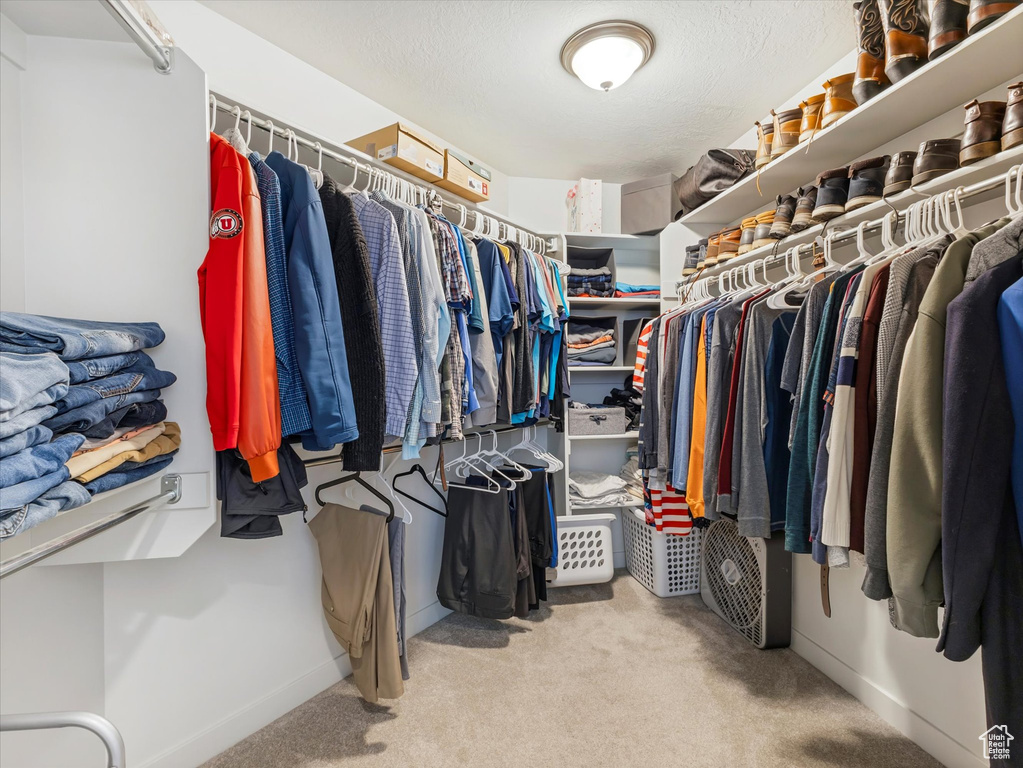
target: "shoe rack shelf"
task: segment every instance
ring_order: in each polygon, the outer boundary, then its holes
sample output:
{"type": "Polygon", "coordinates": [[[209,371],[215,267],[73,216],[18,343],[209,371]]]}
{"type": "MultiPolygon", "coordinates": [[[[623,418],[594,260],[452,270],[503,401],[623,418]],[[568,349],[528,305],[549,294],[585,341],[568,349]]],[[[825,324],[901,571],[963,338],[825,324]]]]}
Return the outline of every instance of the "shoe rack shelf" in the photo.
{"type": "MultiPolygon", "coordinates": [[[[947,173],[917,187],[913,187],[888,198],[862,207],[828,222],[828,231],[851,229],[861,222],[879,219],[890,209],[888,203],[901,211],[910,204],[933,195],[954,190],[960,186],[964,187],[1004,173],[1014,166],[1023,163],[1023,146],[1018,146],[978,162],[947,173]]],[[[784,253],[788,248],[810,242],[823,231],[823,225],[818,224],[778,241],[774,244],[752,250],[730,260],[705,269],[700,276],[711,276],[736,266],[757,261],[774,253],[784,253]]],[[[1001,188],[971,199],[971,204],[1002,196],[1003,192],[1001,188]]]]}
{"type": "Polygon", "coordinates": [[[820,171],[843,166],[917,127],[1020,75],[1023,71],[1023,7],[1019,7],[961,43],[939,59],[929,63],[815,135],[811,142],[804,142],[708,202],[679,219],[684,226],[705,235],[771,204],[776,195],[788,193],[813,180],[820,171]]]}

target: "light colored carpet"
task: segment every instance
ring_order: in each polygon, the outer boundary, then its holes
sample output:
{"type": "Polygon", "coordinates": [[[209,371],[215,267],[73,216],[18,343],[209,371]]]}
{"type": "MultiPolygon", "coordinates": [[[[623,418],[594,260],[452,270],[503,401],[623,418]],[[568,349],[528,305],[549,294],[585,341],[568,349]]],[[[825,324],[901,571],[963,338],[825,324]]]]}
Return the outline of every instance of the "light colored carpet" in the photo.
{"type": "Polygon", "coordinates": [[[698,595],[667,599],[656,598],[623,571],[610,584],[551,590],[552,601],[533,619],[501,622],[451,615],[409,641],[411,676],[404,697],[388,707],[363,703],[349,677],[208,762],[204,768],[346,768],[412,766],[417,768],[555,766],[560,768],[705,767],[779,768],[783,767],[932,768],[940,764],[790,650],[759,651],[707,609],[698,595]]]}

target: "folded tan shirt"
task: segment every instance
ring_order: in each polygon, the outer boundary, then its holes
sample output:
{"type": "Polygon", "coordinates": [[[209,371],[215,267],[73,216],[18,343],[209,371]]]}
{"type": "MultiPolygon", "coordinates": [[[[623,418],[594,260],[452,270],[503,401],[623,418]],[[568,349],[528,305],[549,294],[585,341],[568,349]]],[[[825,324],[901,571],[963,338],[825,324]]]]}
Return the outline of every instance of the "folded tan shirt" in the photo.
{"type": "Polygon", "coordinates": [[[142,449],[151,442],[164,433],[167,425],[164,421],[130,438],[119,440],[75,456],[71,457],[66,463],[71,479],[80,479],[81,475],[102,464],[122,452],[142,449]]]}
{"type": "Polygon", "coordinates": [[[75,479],[83,483],[90,482],[128,462],[141,463],[176,450],[180,447],[180,430],[178,424],[171,422],[164,422],[164,432],[143,447],[138,449],[122,451],[101,464],[80,474],[75,479]]]}

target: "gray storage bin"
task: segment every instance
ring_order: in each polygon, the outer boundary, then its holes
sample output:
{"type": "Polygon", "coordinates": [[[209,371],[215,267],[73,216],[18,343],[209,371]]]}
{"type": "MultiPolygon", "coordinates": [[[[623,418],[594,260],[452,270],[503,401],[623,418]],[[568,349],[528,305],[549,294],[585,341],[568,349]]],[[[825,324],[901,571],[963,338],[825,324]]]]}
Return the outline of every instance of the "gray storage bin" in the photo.
{"type": "Polygon", "coordinates": [[[569,245],[567,249],[567,264],[573,268],[596,269],[607,267],[611,274],[611,283],[616,282],[617,278],[613,248],[599,248],[569,245]]]}
{"type": "Polygon", "coordinates": [[[643,318],[632,318],[623,320],[623,329],[619,345],[622,350],[622,360],[624,365],[634,365],[638,350],[638,342],[644,325],[654,318],[648,317],[643,318]]]}
{"type": "Polygon", "coordinates": [[[568,409],[569,427],[569,435],[580,435],[619,434],[626,432],[627,426],[627,420],[624,408],[615,406],[574,404],[568,409]]]}
{"type": "Polygon", "coordinates": [[[621,229],[624,234],[639,235],[653,234],[659,232],[674,220],[676,215],[682,208],[674,189],[674,184],[677,179],[675,175],[668,173],[621,185],[621,229]]]}

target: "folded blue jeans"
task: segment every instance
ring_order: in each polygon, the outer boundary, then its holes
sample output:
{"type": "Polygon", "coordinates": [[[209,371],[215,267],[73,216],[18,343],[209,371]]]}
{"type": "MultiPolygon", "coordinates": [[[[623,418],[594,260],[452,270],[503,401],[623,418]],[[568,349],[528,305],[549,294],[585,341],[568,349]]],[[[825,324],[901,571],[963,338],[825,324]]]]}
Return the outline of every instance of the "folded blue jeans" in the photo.
{"type": "Polygon", "coordinates": [[[160,389],[135,391],[96,400],[46,420],[43,424],[56,433],[69,432],[80,432],[92,438],[90,428],[104,420],[109,415],[115,411],[128,405],[156,400],[160,397],[160,389]]]}
{"type": "Polygon", "coordinates": [[[0,515],[0,541],[32,528],[62,512],[82,506],[91,500],[91,496],[81,483],[67,480],[44,493],[34,501],[18,509],[0,515]]]}
{"type": "Polygon", "coordinates": [[[118,469],[103,475],[88,483],[84,486],[89,493],[94,495],[115,489],[146,478],[159,472],[170,464],[177,451],[153,458],[148,461],[137,464],[132,464],[130,469],[118,469]]]}
{"type": "Polygon", "coordinates": [[[32,408],[49,404],[65,395],[69,381],[68,367],[54,354],[20,354],[0,351],[0,421],[6,421],[32,408]]]}
{"type": "Polygon", "coordinates": [[[56,406],[46,405],[25,412],[7,421],[0,421],[0,441],[19,434],[39,424],[55,415],[57,411],[56,406]]]}
{"type": "Polygon", "coordinates": [[[166,420],[168,413],[165,405],[159,399],[150,402],[138,403],[126,406],[111,413],[105,418],[82,432],[86,437],[94,439],[103,439],[112,435],[118,427],[137,427],[153,425],[166,420]]]}
{"type": "Polygon", "coordinates": [[[117,323],[63,318],[12,312],[0,312],[0,339],[4,350],[18,351],[18,346],[30,350],[55,352],[63,360],[77,360],[130,352],[160,345],[166,336],[157,323],[117,323]]]}
{"type": "Polygon", "coordinates": [[[119,354],[66,362],[70,375],[70,384],[78,384],[91,380],[105,377],[136,365],[145,365],[155,368],[155,363],[149,355],[141,351],[119,354]]]}
{"type": "Polygon", "coordinates": [[[0,459],[16,454],[25,449],[50,441],[53,435],[51,430],[39,424],[31,427],[19,433],[0,440],[0,459]]]}
{"type": "Polygon", "coordinates": [[[60,436],[50,443],[45,443],[28,448],[4,459],[0,464],[0,489],[6,489],[49,474],[61,468],[81,446],[85,439],[83,435],[72,433],[60,436]]]}
{"type": "Polygon", "coordinates": [[[0,488],[0,512],[7,512],[18,509],[34,501],[47,491],[65,481],[69,479],[69,470],[63,465],[49,473],[6,488],[0,488]]]}
{"type": "Polygon", "coordinates": [[[143,390],[161,389],[172,384],[177,380],[173,373],[159,370],[147,364],[136,364],[130,368],[113,375],[70,386],[64,397],[55,403],[59,415],[105,398],[112,398],[143,390]]]}

